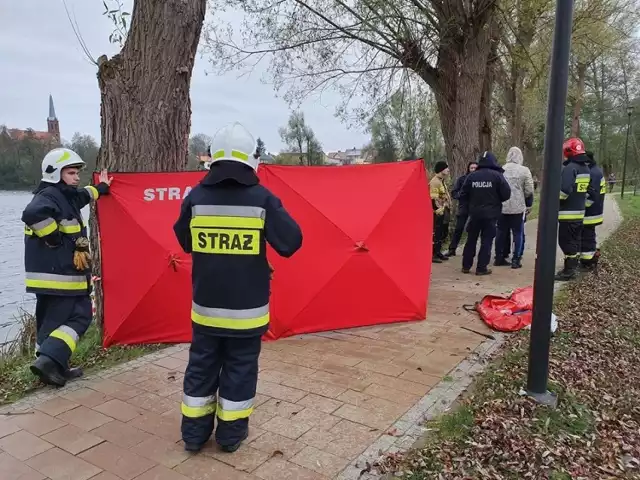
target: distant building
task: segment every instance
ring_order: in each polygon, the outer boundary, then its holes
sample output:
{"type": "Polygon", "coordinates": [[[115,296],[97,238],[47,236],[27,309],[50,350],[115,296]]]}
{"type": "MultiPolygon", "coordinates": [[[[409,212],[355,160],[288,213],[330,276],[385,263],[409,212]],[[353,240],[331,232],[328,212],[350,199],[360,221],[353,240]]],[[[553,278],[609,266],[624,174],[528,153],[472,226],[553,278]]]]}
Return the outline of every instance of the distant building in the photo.
{"type": "Polygon", "coordinates": [[[51,95],[49,97],[49,114],[47,118],[47,131],[37,131],[30,128],[25,130],[8,128],[4,126],[0,126],[0,134],[6,135],[15,140],[21,140],[30,136],[44,143],[48,143],[53,145],[57,145],[61,143],[59,122],[56,116],[53,99],[51,95]]]}
{"type": "Polygon", "coordinates": [[[365,153],[360,149],[355,147],[344,151],[329,152],[327,155],[330,163],[335,165],[339,164],[344,165],[355,165],[372,163],[372,159],[370,154],[365,153]]]}

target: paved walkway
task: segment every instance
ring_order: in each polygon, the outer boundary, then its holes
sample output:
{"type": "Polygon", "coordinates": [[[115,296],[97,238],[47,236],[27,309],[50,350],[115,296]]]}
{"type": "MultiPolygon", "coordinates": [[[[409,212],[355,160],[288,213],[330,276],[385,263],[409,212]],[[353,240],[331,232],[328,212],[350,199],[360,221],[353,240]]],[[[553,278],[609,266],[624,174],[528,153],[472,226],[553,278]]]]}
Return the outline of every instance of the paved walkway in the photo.
{"type": "MultiPolygon", "coordinates": [[[[0,417],[0,479],[5,480],[271,480],[352,479],[368,477],[366,462],[374,460],[382,452],[408,448],[419,435],[424,417],[445,409],[459,392],[449,384],[469,385],[469,373],[479,370],[482,362],[476,359],[500,343],[474,332],[491,333],[476,316],[461,307],[481,299],[485,294],[501,294],[532,283],[536,222],[527,224],[527,251],[523,269],[496,268],[490,277],[460,274],[460,257],[433,268],[427,321],[315,334],[265,343],[260,363],[257,406],[250,422],[250,436],[238,452],[224,455],[211,444],[198,456],[185,453],[180,443],[180,414],[181,386],[188,355],[187,345],[171,347],[90,378],[77,381],[60,390],[45,390],[0,411],[18,413],[0,417]]],[[[601,237],[614,229],[620,219],[615,204],[607,202],[607,224],[600,229],[601,237]]]]}

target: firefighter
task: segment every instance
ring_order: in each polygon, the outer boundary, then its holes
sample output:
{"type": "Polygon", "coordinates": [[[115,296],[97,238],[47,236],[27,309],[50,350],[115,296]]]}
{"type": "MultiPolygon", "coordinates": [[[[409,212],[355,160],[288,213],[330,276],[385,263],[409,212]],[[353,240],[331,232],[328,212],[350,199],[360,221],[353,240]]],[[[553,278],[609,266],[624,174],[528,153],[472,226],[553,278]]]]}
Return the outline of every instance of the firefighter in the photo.
{"type": "Polygon", "coordinates": [[[37,328],[36,359],[29,369],[46,384],[61,387],[70,379],[82,375],[81,369],[69,369],[69,360],[78,342],[92,321],[91,284],[91,270],[87,230],[80,210],[92,201],[109,192],[111,181],[106,171],[101,172],[99,185],[77,189],[80,179],[79,174],[85,163],[77,153],[65,148],[58,148],[47,153],[42,162],[42,180],[34,192],[34,197],[22,213],[22,220],[25,224],[25,263],[27,292],[36,294],[36,318],[37,328]]]}
{"type": "Polygon", "coordinates": [[[575,278],[580,264],[581,238],[585,214],[586,198],[591,176],[588,164],[589,160],[585,153],[584,143],[578,138],[570,138],[563,144],[563,152],[566,160],[563,164],[561,176],[561,189],[560,194],[558,243],[565,256],[563,269],[557,273],[555,279],[559,281],[566,281],[575,278]]]}
{"type": "Polygon", "coordinates": [[[478,163],[478,169],[468,176],[462,188],[459,201],[467,203],[469,210],[469,220],[467,228],[468,238],[463,250],[462,269],[463,273],[470,273],[476,254],[478,237],[481,242],[476,269],[476,275],[489,275],[493,272],[487,268],[491,257],[491,249],[496,233],[497,222],[502,212],[502,203],[510,199],[511,189],[503,173],[503,169],[497,163],[495,155],[491,152],[484,152],[478,163]]]}
{"type": "Polygon", "coordinates": [[[255,139],[240,123],[231,123],[217,132],[211,143],[212,163],[208,173],[183,201],[179,218],[174,226],[176,236],[183,250],[192,255],[192,340],[187,368],[185,374],[182,407],[182,437],[187,451],[198,452],[212,435],[217,416],[216,441],[224,452],[235,452],[248,434],[248,422],[254,406],[262,335],[267,331],[269,322],[270,270],[266,255],[266,242],[282,257],[291,257],[302,246],[302,232],[277,197],[260,184],[256,172],[259,161],[255,139]]]}
{"type": "Polygon", "coordinates": [[[585,214],[581,239],[580,259],[582,267],[587,270],[594,269],[597,265],[599,258],[599,250],[597,247],[596,227],[603,223],[604,202],[607,189],[606,181],[602,169],[597,165],[592,152],[585,152],[588,159],[588,164],[590,171],[590,181],[589,188],[587,193],[585,214]]]}
{"type": "Polygon", "coordinates": [[[448,235],[449,224],[451,203],[451,198],[446,183],[450,171],[448,165],[445,161],[438,161],[434,167],[435,174],[429,183],[431,200],[434,213],[433,251],[432,258],[432,263],[442,263],[450,258],[442,253],[442,246],[448,235]]]}

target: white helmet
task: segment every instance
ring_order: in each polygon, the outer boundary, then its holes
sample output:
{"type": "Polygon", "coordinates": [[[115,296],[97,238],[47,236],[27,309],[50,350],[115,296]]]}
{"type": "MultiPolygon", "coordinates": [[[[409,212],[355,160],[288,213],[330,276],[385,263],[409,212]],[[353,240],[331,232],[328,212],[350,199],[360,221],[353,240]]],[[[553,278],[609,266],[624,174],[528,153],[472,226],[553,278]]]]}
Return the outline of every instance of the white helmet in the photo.
{"type": "Polygon", "coordinates": [[[235,161],[245,164],[256,170],[258,166],[259,159],[255,157],[256,147],[256,142],[254,138],[244,126],[237,122],[234,122],[222,128],[215,134],[211,144],[211,163],[224,160],[235,161]]]}
{"type": "Polygon", "coordinates": [[[63,168],[74,166],[82,168],[85,166],[85,163],[79,155],[70,149],[64,148],[56,148],[46,154],[42,162],[42,181],[55,184],[61,181],[61,172],[63,168]]]}

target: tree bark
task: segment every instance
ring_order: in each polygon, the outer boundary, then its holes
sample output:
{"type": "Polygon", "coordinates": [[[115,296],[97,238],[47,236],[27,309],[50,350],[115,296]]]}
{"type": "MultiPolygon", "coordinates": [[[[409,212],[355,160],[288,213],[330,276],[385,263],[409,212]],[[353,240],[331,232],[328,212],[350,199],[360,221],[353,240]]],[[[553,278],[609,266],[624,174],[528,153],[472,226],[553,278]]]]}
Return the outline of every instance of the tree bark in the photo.
{"type": "MultiPolygon", "coordinates": [[[[497,50],[498,42],[498,38],[493,37],[491,41],[491,46],[488,61],[487,59],[486,70],[482,90],[479,129],[480,150],[485,151],[492,150],[492,117],[491,104],[493,96],[493,90],[495,81],[496,63],[498,59],[498,54],[497,50]]],[[[496,29],[495,24],[491,30],[496,29]]]]}
{"type": "MultiPolygon", "coordinates": [[[[206,0],[135,0],[131,17],[130,30],[121,52],[110,59],[100,57],[97,77],[101,95],[101,146],[96,166],[118,172],[134,171],[141,172],[184,170],[188,161],[188,139],[190,130],[191,108],[189,91],[195,57],[206,10],[206,0]]],[[[94,260],[94,274],[99,277],[101,273],[98,225],[92,208],[91,225],[91,237],[94,260]]],[[[97,324],[102,327],[103,302],[101,283],[95,285],[97,324]]]]}
{"type": "Polygon", "coordinates": [[[490,29],[475,24],[466,35],[442,39],[437,64],[438,78],[434,89],[448,161],[454,178],[463,174],[469,161],[477,158],[480,153],[479,125],[481,110],[481,101],[491,42],[490,29]]]}
{"type": "Polygon", "coordinates": [[[585,63],[579,62],[577,68],[577,92],[574,105],[571,132],[572,137],[580,137],[580,121],[581,111],[584,99],[585,82],[586,78],[587,64],[585,63]]]}

